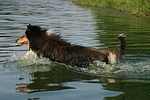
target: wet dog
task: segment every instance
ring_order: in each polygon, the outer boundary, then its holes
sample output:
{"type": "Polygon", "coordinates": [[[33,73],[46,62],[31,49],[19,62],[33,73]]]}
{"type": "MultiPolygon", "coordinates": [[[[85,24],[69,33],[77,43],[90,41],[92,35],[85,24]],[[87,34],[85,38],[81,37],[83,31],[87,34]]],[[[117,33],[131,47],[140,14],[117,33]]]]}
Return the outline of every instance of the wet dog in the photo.
{"type": "Polygon", "coordinates": [[[72,44],[63,39],[62,38],[60,35],[57,35],[53,33],[49,34],[47,29],[44,29],[38,26],[29,24],[27,27],[27,28],[24,35],[19,38],[18,38],[16,42],[22,45],[26,45],[29,46],[29,52],[32,52],[37,55],[38,58],[44,57],[48,58],[52,61],[56,61],[60,63],[64,63],[64,64],[73,66],[82,67],[87,67],[95,61],[100,61],[105,62],[111,64],[116,64],[120,58],[121,58],[124,53],[126,43],[124,34],[120,34],[118,37],[120,41],[120,46],[118,49],[114,50],[98,50],[94,48],[90,47],[86,47],[79,45],[72,44]]]}

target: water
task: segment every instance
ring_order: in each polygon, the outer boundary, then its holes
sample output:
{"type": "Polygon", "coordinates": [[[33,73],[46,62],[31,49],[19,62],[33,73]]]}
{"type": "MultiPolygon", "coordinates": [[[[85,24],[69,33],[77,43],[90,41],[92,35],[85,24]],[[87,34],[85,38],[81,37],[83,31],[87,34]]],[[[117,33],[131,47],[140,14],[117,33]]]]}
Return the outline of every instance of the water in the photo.
{"type": "Polygon", "coordinates": [[[150,32],[149,25],[150,19],[146,18],[138,17],[121,12],[110,9],[97,8],[91,7],[80,6],[73,3],[67,0],[29,0],[31,1],[23,0],[1,0],[0,5],[0,76],[0,100],[11,100],[12,98],[15,100],[48,100],[52,99],[59,100],[64,100],[68,99],[77,100],[115,100],[135,100],[149,100],[150,98],[149,92],[150,86],[150,50],[150,32]],[[47,28],[52,30],[56,33],[61,33],[61,35],[71,43],[76,44],[87,46],[91,46],[100,49],[113,49],[120,45],[118,44],[117,36],[121,33],[126,34],[127,38],[127,49],[125,55],[118,65],[114,66],[107,65],[98,62],[97,65],[92,66],[88,68],[73,69],[69,67],[55,62],[51,62],[47,59],[34,59],[36,58],[23,59],[22,56],[27,52],[28,48],[25,46],[21,46],[15,43],[15,40],[24,33],[26,27],[29,23],[39,25],[47,28]]]}

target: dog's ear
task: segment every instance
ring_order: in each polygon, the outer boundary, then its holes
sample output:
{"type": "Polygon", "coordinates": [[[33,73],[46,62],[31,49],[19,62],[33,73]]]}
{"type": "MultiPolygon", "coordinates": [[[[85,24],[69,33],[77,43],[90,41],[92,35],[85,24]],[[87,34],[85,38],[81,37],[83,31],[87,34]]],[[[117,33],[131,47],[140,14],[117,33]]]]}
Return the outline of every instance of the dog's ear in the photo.
{"type": "Polygon", "coordinates": [[[29,28],[33,25],[30,24],[26,26],[28,27],[26,28],[31,29],[29,28]]]}
{"type": "Polygon", "coordinates": [[[33,25],[30,24],[28,25],[27,26],[27,30],[30,31],[30,27],[33,25]]]}

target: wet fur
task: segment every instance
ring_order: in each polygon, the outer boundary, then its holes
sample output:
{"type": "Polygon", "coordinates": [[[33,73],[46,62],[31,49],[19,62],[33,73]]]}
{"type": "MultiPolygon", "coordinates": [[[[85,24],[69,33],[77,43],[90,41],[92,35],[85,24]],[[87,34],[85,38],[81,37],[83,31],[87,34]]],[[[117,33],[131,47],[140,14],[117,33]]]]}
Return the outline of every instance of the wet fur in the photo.
{"type": "Polygon", "coordinates": [[[120,60],[125,53],[126,43],[125,37],[127,37],[123,34],[121,34],[118,36],[119,42],[120,40],[120,45],[117,49],[113,50],[99,50],[102,52],[106,55],[107,55],[108,59],[108,63],[112,65],[117,64],[119,60],[119,58],[120,60]]]}
{"type": "MultiPolygon", "coordinates": [[[[120,41],[122,44],[118,49],[114,50],[98,50],[94,48],[90,47],[86,47],[78,45],[71,44],[65,40],[60,37],[62,36],[51,33],[53,34],[47,34],[47,29],[42,29],[41,27],[37,26],[28,25],[27,28],[26,32],[25,30],[25,35],[28,40],[29,43],[28,44],[30,49],[37,54],[38,57],[44,57],[48,58],[52,61],[58,61],[56,62],[64,63],[68,65],[82,67],[87,67],[91,64],[96,60],[112,64],[116,64],[117,62],[121,57],[124,53],[125,47],[125,43],[124,36],[120,36],[118,37],[120,41]],[[124,40],[124,44],[123,42],[124,40]]],[[[19,40],[19,39],[20,38],[16,39],[19,40]]]]}

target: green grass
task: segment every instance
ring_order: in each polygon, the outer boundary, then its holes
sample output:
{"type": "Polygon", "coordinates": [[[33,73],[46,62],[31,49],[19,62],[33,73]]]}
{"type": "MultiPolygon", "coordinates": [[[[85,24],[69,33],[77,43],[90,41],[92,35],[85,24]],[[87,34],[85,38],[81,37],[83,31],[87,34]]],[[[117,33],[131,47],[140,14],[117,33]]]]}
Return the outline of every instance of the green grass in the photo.
{"type": "Polygon", "coordinates": [[[103,7],[110,8],[114,8],[122,11],[129,12],[132,14],[134,14],[140,16],[150,16],[150,0],[70,0],[78,4],[93,6],[103,7]]]}

